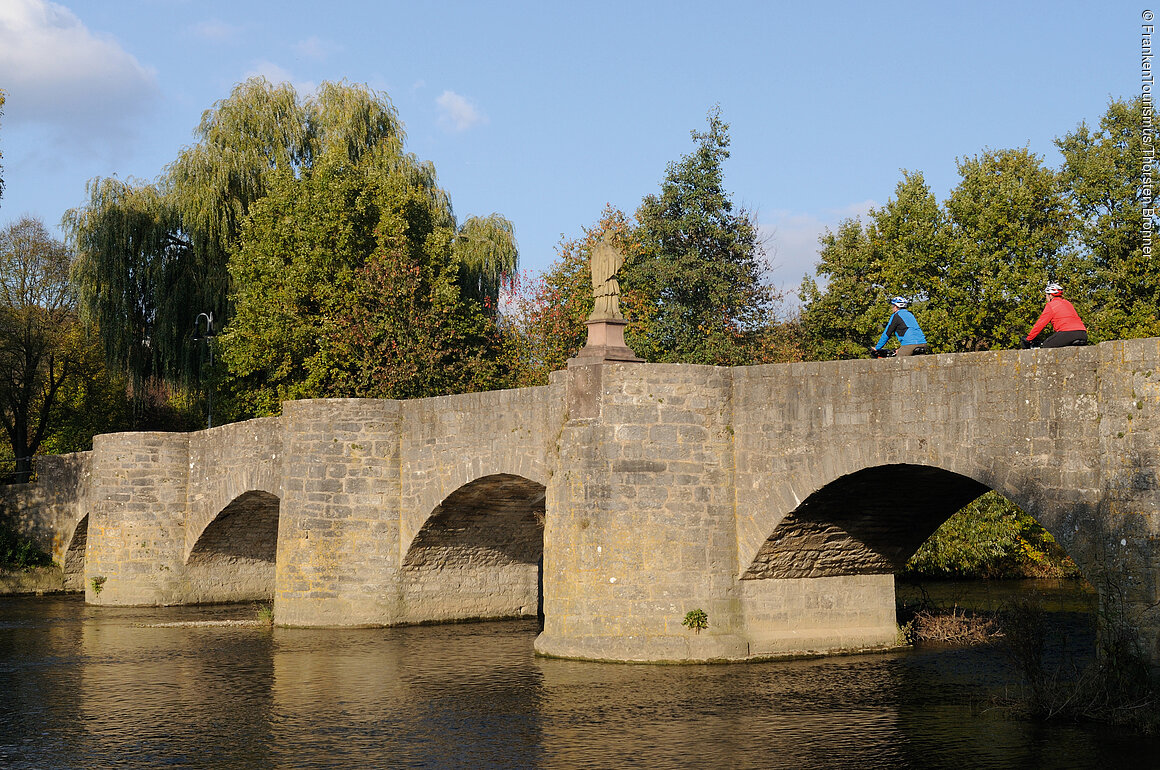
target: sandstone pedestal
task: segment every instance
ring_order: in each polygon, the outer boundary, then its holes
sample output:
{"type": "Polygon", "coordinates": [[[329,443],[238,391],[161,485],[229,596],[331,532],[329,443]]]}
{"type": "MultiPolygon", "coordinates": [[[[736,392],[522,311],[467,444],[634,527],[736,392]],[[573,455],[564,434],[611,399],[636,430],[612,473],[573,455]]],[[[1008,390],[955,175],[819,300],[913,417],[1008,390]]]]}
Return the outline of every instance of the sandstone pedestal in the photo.
{"type": "Polygon", "coordinates": [[[609,362],[644,362],[624,342],[624,331],[627,321],[622,319],[587,320],[588,334],[587,342],[574,358],[568,359],[567,366],[571,368],[609,362]]]}

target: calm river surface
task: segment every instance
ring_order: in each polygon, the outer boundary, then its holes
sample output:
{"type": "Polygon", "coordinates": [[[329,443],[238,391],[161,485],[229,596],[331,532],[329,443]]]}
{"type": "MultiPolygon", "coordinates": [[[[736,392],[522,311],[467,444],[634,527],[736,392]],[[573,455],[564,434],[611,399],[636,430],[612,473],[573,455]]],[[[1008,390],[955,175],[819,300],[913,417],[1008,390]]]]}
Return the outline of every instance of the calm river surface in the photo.
{"type": "MultiPolygon", "coordinates": [[[[164,623],[255,618],[252,607],[87,608],[79,597],[0,598],[0,768],[608,767],[833,768],[1045,768],[1157,767],[1160,743],[1095,726],[1025,722],[993,707],[992,698],[1018,681],[998,648],[908,650],[894,653],[752,664],[680,666],[619,665],[547,660],[532,655],[537,623],[524,621],[389,629],[333,630],[272,629],[250,626],[155,626],[164,623]]],[[[1060,626],[1083,646],[1083,624],[1073,615],[1058,613],[1060,626]]]]}

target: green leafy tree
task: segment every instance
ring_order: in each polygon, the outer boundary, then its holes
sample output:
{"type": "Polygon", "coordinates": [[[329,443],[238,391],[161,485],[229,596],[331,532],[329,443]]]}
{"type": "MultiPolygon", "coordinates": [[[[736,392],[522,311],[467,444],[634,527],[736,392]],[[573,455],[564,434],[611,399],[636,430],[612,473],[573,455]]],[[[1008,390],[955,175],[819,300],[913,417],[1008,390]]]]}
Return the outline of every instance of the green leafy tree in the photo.
{"type": "Polygon", "coordinates": [[[802,327],[815,356],[826,359],[860,357],[875,343],[889,320],[889,298],[900,294],[918,303],[913,310],[923,315],[922,325],[931,344],[936,342],[926,311],[937,306],[944,265],[955,259],[946,218],[921,174],[904,171],[894,195],[882,208],[869,211],[870,226],[864,227],[857,219],[843,222],[836,233],[828,231],[818,240],[822,248],[816,274],[827,279],[824,288],[808,276],[802,284],[802,327]]]}
{"type": "MultiPolygon", "coordinates": [[[[276,188],[282,190],[324,168],[332,179],[343,168],[378,168],[419,188],[454,231],[453,248],[459,260],[459,282],[495,305],[501,278],[514,270],[517,254],[510,224],[498,216],[469,220],[456,230],[448,199],[434,182],[434,168],[403,152],[403,131],[396,112],[386,96],[357,85],[324,82],[315,95],[302,101],[289,84],[273,85],[257,77],[238,85],[230,95],[205,113],[197,130],[198,143],[182,152],[155,184],[126,183],[105,179],[89,183],[90,203],[66,214],[66,225],[81,257],[76,274],[83,309],[101,328],[109,361],[124,367],[138,385],[154,375],[176,383],[197,378],[197,349],[191,335],[198,312],[212,313],[220,327],[232,318],[231,293],[246,294],[250,287],[231,286],[230,257],[246,247],[240,241],[252,208],[276,188]]],[[[366,236],[360,231],[348,235],[354,240],[369,254],[366,236]]],[[[358,211],[347,218],[359,222],[358,211]]]]}
{"type": "Polygon", "coordinates": [[[354,289],[339,306],[335,324],[327,331],[327,356],[331,365],[327,392],[365,397],[410,398],[491,389],[500,385],[499,332],[493,315],[458,282],[461,264],[450,242],[450,230],[428,236],[421,249],[409,248],[406,231],[392,211],[380,223],[380,239],[377,248],[355,274],[354,289]]]}
{"type": "Polygon", "coordinates": [[[982,578],[1005,579],[1032,578],[1073,578],[1079,576],[1078,567],[1057,542],[1035,519],[1009,500],[994,492],[989,492],[951,516],[918,550],[907,563],[902,574],[933,578],[982,578]]]}
{"type": "MultiPolygon", "coordinates": [[[[1144,142],[1144,119],[1152,120],[1153,106],[1139,97],[1130,101],[1112,100],[1096,131],[1081,123],[1074,131],[1055,141],[1065,158],[1061,175],[1078,220],[1077,240],[1083,257],[1058,276],[1073,297],[1082,297],[1091,311],[1084,318],[1092,340],[1160,336],[1160,261],[1151,250],[1145,251],[1144,232],[1156,237],[1158,221],[1155,216],[1148,217],[1149,229],[1145,231],[1144,192],[1140,165],[1151,145],[1144,142]]],[[[1151,158],[1153,179],[1158,177],[1155,158],[1151,158]]],[[[1149,197],[1154,195],[1155,183],[1151,185],[1149,197]]]]}
{"type": "Polygon", "coordinates": [[[962,178],[942,209],[919,174],[905,172],[894,197],[883,208],[871,210],[866,228],[857,222],[844,222],[837,233],[823,234],[817,273],[827,279],[824,287],[808,277],[802,285],[802,324],[816,356],[823,358],[855,357],[876,341],[889,316],[888,297],[898,294],[908,297],[931,346],[937,353],[1010,347],[1028,329],[1042,308],[1042,286],[1062,273],[1072,258],[1068,245],[1073,220],[1058,175],[1042,165],[1041,159],[1025,150],[990,151],[958,163],[962,178]]]}
{"type": "Polygon", "coordinates": [[[876,333],[875,329],[882,326],[882,314],[878,311],[880,298],[886,290],[882,286],[885,280],[883,267],[875,260],[869,234],[857,219],[847,219],[840,224],[836,232],[828,230],[819,237],[820,249],[816,272],[824,284],[807,275],[799,291],[803,307],[799,322],[808,341],[810,357],[826,360],[860,357],[864,356],[876,333]]]}
{"type": "Polygon", "coordinates": [[[17,480],[27,480],[32,472],[31,458],[39,449],[49,427],[49,418],[62,385],[77,373],[78,352],[86,344],[74,314],[75,304],[69,281],[71,255],[65,246],[51,237],[41,221],[26,217],[0,231],[0,419],[11,447],[17,480]]]}
{"type": "Polygon", "coordinates": [[[496,382],[494,346],[497,337],[495,309],[500,284],[516,257],[510,224],[498,216],[469,220],[459,227],[429,165],[401,156],[390,162],[371,154],[354,164],[338,154],[298,176],[283,174],[268,179],[269,193],[251,208],[230,261],[236,314],[217,341],[234,395],[233,414],[277,414],[284,399],[339,396],[414,397],[485,388],[496,382]]]}
{"type": "Polygon", "coordinates": [[[709,113],[707,132],[691,132],[696,148],[677,162],[670,163],[659,194],[646,196],[636,213],[635,237],[640,249],[628,256],[620,277],[627,313],[635,322],[626,332],[627,344],[648,361],[728,365],[752,363],[759,336],[774,321],[775,291],[764,282],[767,268],[754,217],[743,209],[736,210],[723,183],[723,163],[729,156],[729,128],[716,109],[709,113]]]}
{"type": "Polygon", "coordinates": [[[959,162],[960,182],[946,202],[960,258],[945,264],[938,299],[945,350],[966,351],[1010,347],[1029,328],[1043,307],[1043,285],[1061,275],[1073,220],[1057,173],[1042,164],[1042,159],[1025,149],[992,151],[959,162]]]}
{"type": "Polygon", "coordinates": [[[633,219],[608,207],[597,223],[578,238],[561,241],[558,260],[543,277],[524,281],[508,298],[504,321],[505,353],[514,385],[542,384],[586,343],[585,322],[593,306],[589,259],[594,246],[608,236],[626,258],[619,274],[622,313],[632,321],[626,331],[626,342],[637,354],[649,361],[729,365],[801,360],[800,334],[794,325],[779,322],[774,312],[779,295],[765,283],[766,265],[754,218],[744,210],[736,211],[723,185],[723,164],[728,155],[728,128],[716,110],[710,113],[708,132],[691,132],[697,148],[670,165],[659,194],[646,196],[633,219]]]}
{"type": "Polygon", "coordinates": [[[170,414],[154,414],[154,410],[169,399],[146,398],[146,403],[153,406],[135,423],[129,391],[130,386],[123,374],[106,366],[95,333],[87,332],[75,353],[76,375],[66,379],[58,390],[48,417],[48,428],[38,451],[46,454],[58,454],[90,450],[94,435],[135,429],[165,429],[177,427],[181,416],[170,414]]]}
{"type": "Polygon", "coordinates": [[[141,392],[147,380],[174,369],[184,353],[189,335],[177,333],[178,327],[191,325],[190,308],[203,306],[205,298],[188,277],[188,241],[184,238],[176,211],[157,186],[109,178],[92,180],[87,187],[90,200],[87,208],[70,210],[65,221],[79,255],[72,272],[83,320],[100,331],[107,362],[131,375],[134,387],[141,392]]]}

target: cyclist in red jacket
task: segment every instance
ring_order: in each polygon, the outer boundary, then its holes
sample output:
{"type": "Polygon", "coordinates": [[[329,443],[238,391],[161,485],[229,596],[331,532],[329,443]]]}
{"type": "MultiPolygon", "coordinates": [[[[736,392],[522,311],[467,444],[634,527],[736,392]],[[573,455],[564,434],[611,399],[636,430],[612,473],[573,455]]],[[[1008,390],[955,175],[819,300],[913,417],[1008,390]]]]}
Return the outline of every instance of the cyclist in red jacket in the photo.
{"type": "Polygon", "coordinates": [[[1035,337],[1049,324],[1053,327],[1053,334],[1042,343],[1043,348],[1054,348],[1077,344],[1087,344],[1087,335],[1086,328],[1072,304],[1062,297],[1063,288],[1058,283],[1049,283],[1045,288],[1047,300],[1044,310],[1022,343],[1024,348],[1029,348],[1035,337]]]}

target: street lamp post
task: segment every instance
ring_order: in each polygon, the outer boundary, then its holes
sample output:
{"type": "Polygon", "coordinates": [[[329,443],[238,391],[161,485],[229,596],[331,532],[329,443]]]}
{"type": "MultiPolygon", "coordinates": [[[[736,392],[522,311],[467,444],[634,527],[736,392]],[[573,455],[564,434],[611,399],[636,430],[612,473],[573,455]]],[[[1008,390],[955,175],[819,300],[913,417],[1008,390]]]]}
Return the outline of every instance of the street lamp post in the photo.
{"type": "MultiPolygon", "coordinates": [[[[196,317],[195,321],[194,342],[198,341],[205,340],[209,356],[209,363],[212,373],[213,359],[213,354],[212,339],[215,335],[213,325],[213,314],[203,312],[196,317]],[[201,320],[205,318],[205,333],[201,334],[201,320]]],[[[208,389],[207,427],[212,429],[213,425],[212,412],[213,390],[212,384],[209,384],[208,389]]]]}

